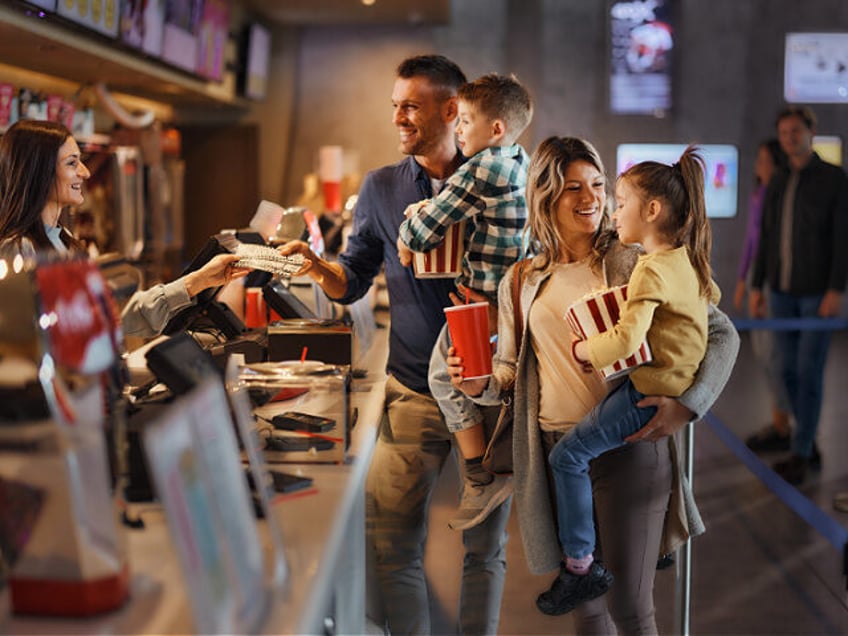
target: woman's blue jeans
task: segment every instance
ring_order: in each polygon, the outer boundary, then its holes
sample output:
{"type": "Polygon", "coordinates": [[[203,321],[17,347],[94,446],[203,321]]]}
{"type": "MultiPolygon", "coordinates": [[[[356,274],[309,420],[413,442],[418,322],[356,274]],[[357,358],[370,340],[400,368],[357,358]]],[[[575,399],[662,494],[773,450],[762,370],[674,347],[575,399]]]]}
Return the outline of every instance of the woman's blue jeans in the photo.
{"type": "Polygon", "coordinates": [[[612,449],[624,445],[624,438],[638,431],[656,412],[656,407],[640,408],[635,405],[645,396],[635,389],[631,381],[627,380],[612,392],[569,432],[560,439],[549,454],[549,460],[554,478],[559,540],[564,553],[571,558],[583,558],[594,551],[596,541],[593,514],[592,486],[589,474],[589,464],[591,460],[612,449]]]}

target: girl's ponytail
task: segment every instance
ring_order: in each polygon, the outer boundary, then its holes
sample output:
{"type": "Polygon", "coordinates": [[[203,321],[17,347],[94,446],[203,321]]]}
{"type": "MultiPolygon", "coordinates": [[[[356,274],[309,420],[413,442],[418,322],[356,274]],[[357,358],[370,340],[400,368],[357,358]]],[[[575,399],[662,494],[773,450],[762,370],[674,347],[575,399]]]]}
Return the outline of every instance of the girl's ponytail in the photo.
{"type": "Polygon", "coordinates": [[[698,277],[701,295],[709,298],[712,276],[710,264],[711,238],[711,228],[708,220],[704,196],[705,176],[705,163],[696,146],[689,145],[672,169],[679,171],[686,194],[686,205],[683,211],[684,216],[679,236],[682,242],[688,249],[690,261],[698,277]]]}

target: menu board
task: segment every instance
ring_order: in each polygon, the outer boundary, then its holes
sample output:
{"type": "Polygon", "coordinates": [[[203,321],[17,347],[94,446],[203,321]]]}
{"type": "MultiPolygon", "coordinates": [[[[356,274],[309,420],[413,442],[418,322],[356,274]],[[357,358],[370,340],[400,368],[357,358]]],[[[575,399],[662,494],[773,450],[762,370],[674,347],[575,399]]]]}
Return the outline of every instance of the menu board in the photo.
{"type": "Polygon", "coordinates": [[[198,38],[198,45],[197,74],[212,80],[219,81],[223,79],[225,52],[228,36],[230,9],[230,0],[205,0],[202,16],[200,22],[198,38]]]}
{"type": "Polygon", "coordinates": [[[121,39],[124,43],[140,49],[149,55],[160,58],[162,51],[166,0],[123,0],[121,13],[120,28],[121,39]]]}
{"type": "Polygon", "coordinates": [[[109,36],[115,37],[118,33],[119,21],[119,0],[58,0],[57,13],[67,19],[109,36]]]}
{"type": "Polygon", "coordinates": [[[162,59],[193,74],[197,70],[199,26],[203,10],[203,0],[166,0],[165,20],[164,27],[162,53],[162,59]]]}

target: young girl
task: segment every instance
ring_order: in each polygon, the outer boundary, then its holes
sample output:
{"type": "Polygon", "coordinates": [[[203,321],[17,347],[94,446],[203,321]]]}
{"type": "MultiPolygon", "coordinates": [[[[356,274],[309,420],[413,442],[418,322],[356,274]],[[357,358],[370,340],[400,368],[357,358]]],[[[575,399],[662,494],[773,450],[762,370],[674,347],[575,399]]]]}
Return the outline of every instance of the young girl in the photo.
{"type": "Polygon", "coordinates": [[[704,203],[704,163],[696,148],[689,146],[674,166],[649,161],[634,165],[620,176],[616,188],[616,207],[613,217],[621,242],[640,244],[646,253],[640,257],[628,283],[628,298],[615,328],[572,345],[575,359],[599,369],[634,353],[647,335],[654,362],[638,368],[553,447],[549,457],[555,483],[560,545],[566,557],[564,566],[549,591],[542,594],[536,603],[543,612],[554,615],[568,612],[580,603],[603,594],[612,582],[612,575],[599,563],[593,563],[595,540],[589,461],[609,450],[623,444],[653,416],[656,407],[641,408],[636,405],[647,395],[679,396],[691,385],[706,350],[708,301],[718,302],[719,291],[711,278],[709,262],[711,234],[704,203]]]}

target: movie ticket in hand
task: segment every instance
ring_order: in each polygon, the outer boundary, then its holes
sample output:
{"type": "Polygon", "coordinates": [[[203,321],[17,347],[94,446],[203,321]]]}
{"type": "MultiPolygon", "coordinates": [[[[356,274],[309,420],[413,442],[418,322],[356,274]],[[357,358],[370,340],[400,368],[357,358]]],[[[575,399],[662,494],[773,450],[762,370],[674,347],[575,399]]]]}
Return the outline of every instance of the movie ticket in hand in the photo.
{"type": "Polygon", "coordinates": [[[258,245],[241,243],[236,247],[235,254],[240,257],[236,264],[236,266],[260,270],[283,276],[290,277],[301,269],[305,260],[303,254],[282,255],[275,249],[271,247],[258,245]]]}

